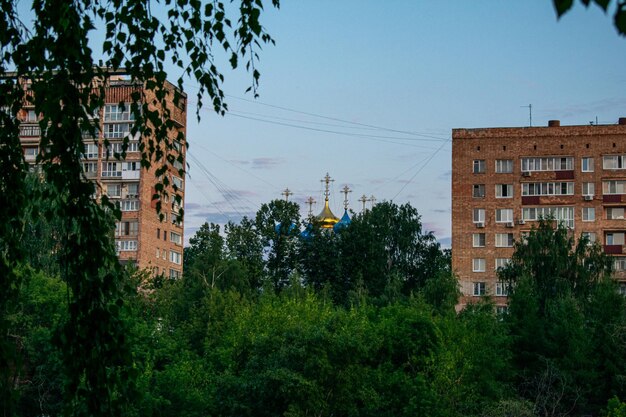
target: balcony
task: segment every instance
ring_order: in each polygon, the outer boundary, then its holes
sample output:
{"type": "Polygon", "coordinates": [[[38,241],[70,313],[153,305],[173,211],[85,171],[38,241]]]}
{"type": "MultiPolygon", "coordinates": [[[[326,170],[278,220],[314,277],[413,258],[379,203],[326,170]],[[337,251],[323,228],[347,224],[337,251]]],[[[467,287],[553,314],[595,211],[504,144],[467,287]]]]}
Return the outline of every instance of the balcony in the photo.
{"type": "Polygon", "coordinates": [[[555,171],[557,181],[558,180],[574,179],[574,171],[572,170],[566,170],[562,171],[555,171]]]}
{"type": "Polygon", "coordinates": [[[622,254],[623,252],[623,245],[604,245],[604,252],[611,255],[622,254]]]}
{"type": "Polygon", "coordinates": [[[622,201],[622,195],[620,194],[606,194],[604,195],[603,196],[603,203],[621,203],[622,201]]]}

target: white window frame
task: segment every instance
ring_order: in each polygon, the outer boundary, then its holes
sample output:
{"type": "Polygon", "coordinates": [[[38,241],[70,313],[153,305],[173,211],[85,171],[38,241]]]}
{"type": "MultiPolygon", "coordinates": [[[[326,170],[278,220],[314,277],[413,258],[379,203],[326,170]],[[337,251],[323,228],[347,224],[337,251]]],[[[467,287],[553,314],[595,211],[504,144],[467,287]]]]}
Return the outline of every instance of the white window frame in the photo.
{"type": "Polygon", "coordinates": [[[473,184],[472,195],[473,198],[485,198],[485,185],[483,184],[473,184]]]}
{"type": "Polygon", "coordinates": [[[104,121],[107,122],[111,121],[115,122],[124,121],[134,121],[134,115],[131,111],[131,103],[124,103],[124,109],[118,104],[106,104],[104,110],[104,121]]]}
{"type": "Polygon", "coordinates": [[[595,207],[583,207],[582,210],[582,221],[585,222],[594,222],[595,220],[595,207]]]}
{"type": "Polygon", "coordinates": [[[497,296],[508,296],[509,292],[509,284],[505,282],[499,282],[501,281],[497,282],[496,281],[495,294],[497,296]]]}
{"type": "Polygon", "coordinates": [[[171,231],[170,232],[170,241],[175,244],[180,245],[182,245],[182,235],[178,233],[171,231]]]}
{"type": "Polygon", "coordinates": [[[473,258],[472,261],[472,271],[475,272],[485,272],[486,270],[486,263],[485,258],[473,258]]]}
{"type": "Polygon", "coordinates": [[[481,208],[477,208],[473,209],[473,223],[485,223],[485,209],[481,208]]]}
{"type": "Polygon", "coordinates": [[[495,246],[501,248],[508,248],[513,247],[514,242],[514,238],[513,233],[496,233],[495,238],[495,246]]]}
{"type": "Polygon", "coordinates": [[[135,251],[137,250],[137,241],[135,240],[117,240],[116,243],[117,248],[118,252],[135,251]]]}
{"type": "Polygon", "coordinates": [[[594,172],[594,158],[592,157],[582,157],[581,160],[581,172],[594,172]]]}
{"type": "Polygon", "coordinates": [[[582,185],[582,195],[587,196],[587,195],[591,195],[591,196],[595,195],[595,183],[593,182],[583,182],[582,185]]]}
{"type": "Polygon", "coordinates": [[[626,234],[623,232],[609,232],[605,234],[605,244],[608,245],[624,245],[625,243],[626,234]]]}
{"type": "Polygon", "coordinates": [[[182,263],[182,255],[181,253],[176,251],[170,250],[169,253],[170,254],[169,259],[172,263],[179,265],[182,263]]]}
{"type": "Polygon", "coordinates": [[[563,181],[561,182],[552,182],[522,183],[522,196],[542,196],[565,195],[574,195],[574,181],[563,181]]]}
{"type": "Polygon", "coordinates": [[[496,184],[496,198],[513,198],[513,184],[496,184]]]}
{"type": "Polygon", "coordinates": [[[473,233],[472,236],[472,247],[476,248],[481,247],[485,247],[486,245],[486,237],[485,233],[473,233]]]}
{"type": "Polygon", "coordinates": [[[603,187],[602,187],[604,195],[615,195],[620,194],[618,195],[626,194],[626,180],[607,180],[602,182],[603,187]]]}
{"type": "Polygon", "coordinates": [[[472,172],[475,174],[485,173],[486,164],[484,159],[475,159],[474,161],[473,159],[472,172]]]}
{"type": "Polygon", "coordinates": [[[495,162],[495,172],[498,173],[512,173],[513,171],[513,160],[511,159],[497,159],[495,162]]]}
{"type": "Polygon", "coordinates": [[[624,207],[606,207],[607,220],[623,220],[625,215],[625,211],[626,211],[624,207]]]}
{"type": "Polygon", "coordinates": [[[126,200],[121,200],[120,205],[120,209],[122,212],[137,211],[139,210],[139,200],[137,199],[124,199],[126,200]]]}
{"type": "Polygon", "coordinates": [[[581,235],[582,237],[586,237],[588,240],[589,244],[592,244],[596,242],[596,239],[597,237],[595,232],[582,232],[581,235]]]}
{"type": "Polygon", "coordinates": [[[86,143],[88,144],[84,144],[84,157],[87,159],[97,159],[98,157],[98,144],[92,143],[86,143]]]}
{"type": "Polygon", "coordinates": [[[574,168],[574,157],[570,156],[560,156],[556,157],[525,157],[521,159],[521,172],[544,171],[572,171],[574,168]]]}
{"type": "Polygon", "coordinates": [[[603,170],[617,170],[626,169],[626,155],[603,155],[603,170]]]}
{"type": "Polygon", "coordinates": [[[514,210],[510,208],[507,208],[503,209],[496,209],[496,223],[506,223],[513,222],[514,220],[514,210]]]}
{"type": "Polygon", "coordinates": [[[494,268],[497,272],[497,270],[504,267],[508,265],[508,263],[512,260],[509,258],[495,258],[495,261],[494,268]]]}
{"type": "Polygon", "coordinates": [[[122,176],[122,162],[102,162],[102,169],[101,176],[104,177],[113,177],[113,178],[122,176]]]}
{"type": "Polygon", "coordinates": [[[525,221],[537,221],[543,219],[553,218],[561,224],[569,228],[574,228],[575,220],[574,216],[575,214],[574,206],[542,206],[528,207],[526,206],[522,208],[522,219],[525,221]]]}
{"type": "Polygon", "coordinates": [[[479,282],[472,282],[473,286],[472,293],[473,296],[485,296],[486,294],[486,283],[483,281],[479,282]]]}

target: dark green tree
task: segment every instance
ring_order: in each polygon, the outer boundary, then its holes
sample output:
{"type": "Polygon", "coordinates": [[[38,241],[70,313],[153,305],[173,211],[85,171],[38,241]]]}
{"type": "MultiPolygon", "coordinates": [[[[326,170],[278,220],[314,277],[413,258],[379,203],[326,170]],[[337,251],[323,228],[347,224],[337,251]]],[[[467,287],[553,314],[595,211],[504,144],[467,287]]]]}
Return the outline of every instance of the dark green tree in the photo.
{"type": "Polygon", "coordinates": [[[256,229],[260,236],[260,240],[264,250],[266,280],[275,291],[279,291],[288,285],[297,263],[296,253],[297,247],[297,238],[300,232],[300,218],[299,207],[297,203],[280,200],[273,200],[267,204],[263,204],[256,214],[255,221],[256,229]]]}
{"type": "Polygon", "coordinates": [[[443,251],[432,233],[423,231],[419,214],[409,203],[399,206],[391,202],[384,202],[376,205],[371,209],[353,217],[351,225],[340,233],[340,248],[344,278],[354,290],[360,280],[370,295],[377,297],[383,295],[390,286],[397,287],[401,294],[407,295],[422,288],[428,278],[450,271],[450,262],[449,255],[443,251]]]}
{"type": "Polygon", "coordinates": [[[253,221],[245,217],[237,224],[230,222],[225,226],[226,242],[227,258],[233,260],[237,260],[243,267],[251,289],[255,290],[259,290],[262,285],[263,270],[264,266],[263,253],[263,248],[260,236],[253,221]]]}
{"type": "MultiPolygon", "coordinates": [[[[614,17],[614,24],[618,33],[622,36],[626,36],[626,0],[618,0],[616,6],[614,17]]],[[[560,18],[572,8],[574,4],[574,0],[552,0],[558,17],[560,18]]],[[[606,12],[611,2],[610,0],[579,0],[586,7],[588,7],[590,3],[594,3],[606,12]]]]}
{"type": "MultiPolygon", "coordinates": [[[[146,97],[137,92],[132,95],[131,110],[137,122],[132,131],[150,139],[142,149],[142,167],[157,166],[157,176],[173,168],[174,162],[183,162],[173,149],[186,142],[182,135],[172,138],[170,134],[174,125],[167,102],[171,97],[176,105],[182,94],[166,85],[165,62],[172,62],[184,75],[177,81],[180,88],[184,77],[189,76],[199,84],[198,103],[207,94],[214,109],[222,114],[227,109],[220,85],[223,80],[213,53],[214,48],[225,50],[231,67],[236,68],[241,57],[252,74],[252,88],[256,89],[260,75],[256,67],[259,45],[273,41],[260,24],[261,1],[241,0],[238,7],[228,8],[221,2],[165,1],[165,13],[159,16],[152,13],[151,3],[139,0],[105,2],[81,0],[35,0],[32,5],[33,25],[27,29],[18,15],[16,1],[2,0],[0,6],[3,23],[0,27],[0,130],[0,188],[3,225],[0,230],[2,293],[0,300],[0,330],[6,335],[5,313],[15,302],[20,279],[13,271],[24,256],[20,246],[24,223],[23,212],[28,200],[24,179],[27,168],[21,153],[17,112],[25,104],[33,105],[40,118],[42,134],[40,148],[45,150],[38,159],[44,176],[53,191],[49,194],[50,208],[45,216],[62,219],[64,234],[59,252],[60,272],[69,289],[69,315],[64,331],[57,337],[64,356],[66,411],[67,415],[122,415],[133,397],[133,360],[125,340],[125,329],[119,313],[123,301],[121,281],[123,274],[118,263],[111,233],[116,211],[105,199],[101,205],[92,200],[94,186],[82,178],[83,131],[95,134],[96,124],[89,119],[104,102],[104,83],[111,71],[122,70],[148,90],[146,97]],[[97,26],[103,27],[102,59],[95,58],[89,45],[97,26]]],[[[0,340],[0,394],[4,416],[14,414],[13,390],[4,374],[14,356],[12,347],[3,336],[0,340]]],[[[167,175],[161,184],[156,185],[157,194],[164,194],[167,175]]],[[[180,203],[180,194],[173,199],[180,203]]]]}
{"type": "Polygon", "coordinates": [[[626,367],[614,356],[625,353],[624,339],[616,329],[623,328],[626,306],[610,276],[612,260],[603,253],[600,245],[592,245],[583,237],[576,241],[569,230],[551,220],[544,220],[523,241],[517,242],[511,263],[498,272],[501,279],[510,285],[509,310],[505,318],[508,329],[513,341],[512,348],[517,388],[521,395],[534,402],[536,412],[546,415],[561,415],[558,413],[597,413],[614,393],[623,395],[624,387],[619,381],[625,373],[626,367]]]}

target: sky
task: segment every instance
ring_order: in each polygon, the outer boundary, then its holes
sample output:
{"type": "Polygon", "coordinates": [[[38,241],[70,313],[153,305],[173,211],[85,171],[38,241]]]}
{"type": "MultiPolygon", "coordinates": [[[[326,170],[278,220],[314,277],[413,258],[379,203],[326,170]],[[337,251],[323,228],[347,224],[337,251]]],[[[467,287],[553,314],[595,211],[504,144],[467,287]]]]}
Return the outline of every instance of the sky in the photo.
{"type": "MultiPolygon", "coordinates": [[[[416,207],[426,230],[432,231],[444,246],[449,246],[451,231],[451,129],[456,128],[529,126],[529,103],[532,107],[532,125],[545,127],[550,119],[559,119],[563,125],[615,122],[626,114],[626,39],[617,35],[610,16],[597,7],[578,4],[558,21],[551,1],[401,1],[325,0],[309,1],[283,0],[279,10],[267,8],[261,22],[277,43],[261,50],[259,98],[244,92],[251,82],[249,73],[225,71],[225,89],[230,112],[222,117],[202,108],[200,123],[195,118],[195,100],[190,98],[188,111],[189,171],[186,185],[185,232],[187,240],[203,222],[238,222],[242,216],[253,216],[262,204],[278,198],[286,187],[294,193],[289,200],[299,202],[304,217],[310,208],[303,202],[310,196],[316,200],[314,215],[323,208],[323,178],[327,172],[332,177],[330,207],[339,218],[343,214],[343,185],[350,187],[349,206],[356,212],[362,211],[361,195],[416,207]]],[[[191,97],[197,92],[192,81],[184,85],[191,97]]]]}

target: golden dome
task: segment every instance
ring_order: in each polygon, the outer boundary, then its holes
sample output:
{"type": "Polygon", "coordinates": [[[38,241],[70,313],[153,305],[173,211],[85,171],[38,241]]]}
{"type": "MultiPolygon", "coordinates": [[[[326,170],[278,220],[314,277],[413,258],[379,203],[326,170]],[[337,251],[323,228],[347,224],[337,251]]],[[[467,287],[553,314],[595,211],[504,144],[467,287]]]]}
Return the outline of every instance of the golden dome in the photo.
{"type": "Polygon", "coordinates": [[[320,224],[320,227],[325,229],[332,228],[339,220],[339,218],[335,216],[332,212],[329,207],[329,202],[327,197],[325,200],[325,205],[323,209],[320,214],[315,217],[316,221],[320,224]]]}

